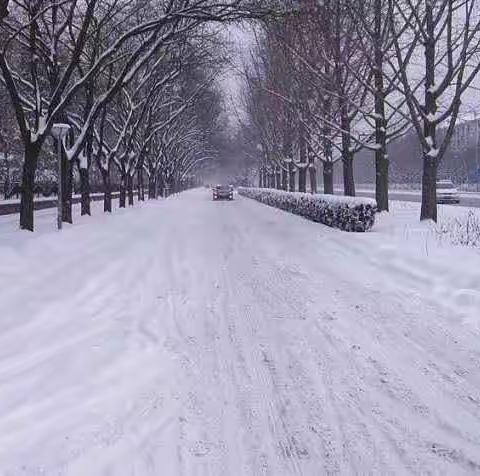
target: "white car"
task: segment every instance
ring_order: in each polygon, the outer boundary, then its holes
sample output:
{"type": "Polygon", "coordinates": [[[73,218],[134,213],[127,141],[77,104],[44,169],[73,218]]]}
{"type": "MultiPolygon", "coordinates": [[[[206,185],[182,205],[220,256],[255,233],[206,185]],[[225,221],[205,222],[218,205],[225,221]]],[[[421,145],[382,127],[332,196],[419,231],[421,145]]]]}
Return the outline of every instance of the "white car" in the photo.
{"type": "Polygon", "coordinates": [[[436,183],[437,189],[437,203],[441,204],[450,203],[460,203],[460,196],[458,191],[455,186],[451,180],[441,180],[436,183]]]}

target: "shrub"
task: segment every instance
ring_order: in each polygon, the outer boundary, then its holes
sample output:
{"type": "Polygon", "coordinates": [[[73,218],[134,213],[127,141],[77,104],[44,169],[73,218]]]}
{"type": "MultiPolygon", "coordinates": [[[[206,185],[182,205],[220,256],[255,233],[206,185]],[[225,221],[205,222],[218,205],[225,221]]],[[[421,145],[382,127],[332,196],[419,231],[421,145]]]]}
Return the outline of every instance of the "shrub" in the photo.
{"type": "Polygon", "coordinates": [[[367,231],[373,227],[377,210],[377,206],[375,200],[363,198],[289,192],[274,189],[252,188],[240,187],[239,194],[276,208],[296,214],[317,222],[346,231],[359,232],[367,231]]]}

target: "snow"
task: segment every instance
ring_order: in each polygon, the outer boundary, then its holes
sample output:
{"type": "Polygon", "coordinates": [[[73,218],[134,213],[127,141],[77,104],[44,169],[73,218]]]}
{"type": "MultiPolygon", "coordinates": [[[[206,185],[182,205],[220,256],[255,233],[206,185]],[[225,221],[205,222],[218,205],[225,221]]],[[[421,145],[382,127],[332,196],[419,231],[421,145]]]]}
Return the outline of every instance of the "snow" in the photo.
{"type": "MultiPolygon", "coordinates": [[[[209,191],[198,190],[105,216],[95,203],[93,218],[76,218],[77,224],[55,233],[55,210],[37,213],[38,234],[17,232],[14,217],[0,217],[0,472],[2,476],[50,475],[75,476],[219,475],[416,474],[471,474],[480,472],[480,356],[479,343],[480,250],[439,242],[428,224],[418,222],[418,204],[394,202],[392,214],[382,214],[371,233],[347,234],[238,196],[234,202],[212,202],[209,191]]],[[[465,213],[461,208],[441,207],[440,214],[465,213]]]]}
{"type": "Polygon", "coordinates": [[[31,136],[31,140],[33,144],[38,141],[38,138],[44,135],[47,127],[47,116],[43,112],[39,117],[39,122],[37,130],[35,132],[31,130],[30,132],[31,136]]]}
{"type": "Polygon", "coordinates": [[[251,191],[254,193],[263,194],[261,193],[277,196],[281,199],[283,197],[293,197],[299,199],[307,199],[313,202],[325,202],[332,206],[346,206],[352,208],[359,206],[369,206],[376,207],[376,200],[374,199],[362,197],[354,197],[339,195],[315,194],[296,192],[289,192],[277,189],[257,188],[245,188],[244,191],[251,191]]]}
{"type": "Polygon", "coordinates": [[[80,168],[84,170],[88,169],[88,156],[81,152],[79,155],[79,160],[80,168]]]}
{"type": "MultiPolygon", "coordinates": [[[[21,200],[16,198],[11,198],[13,199],[0,199],[0,205],[19,204],[21,200]]],[[[35,196],[34,201],[36,202],[49,201],[56,200],[57,196],[53,194],[51,196],[47,197],[39,196],[35,196]]],[[[98,197],[102,196],[103,198],[103,193],[91,193],[90,196],[93,197],[98,197]]],[[[75,198],[80,198],[82,194],[73,194],[72,197],[75,198]]],[[[117,192],[112,192],[115,193],[117,192]]]]}

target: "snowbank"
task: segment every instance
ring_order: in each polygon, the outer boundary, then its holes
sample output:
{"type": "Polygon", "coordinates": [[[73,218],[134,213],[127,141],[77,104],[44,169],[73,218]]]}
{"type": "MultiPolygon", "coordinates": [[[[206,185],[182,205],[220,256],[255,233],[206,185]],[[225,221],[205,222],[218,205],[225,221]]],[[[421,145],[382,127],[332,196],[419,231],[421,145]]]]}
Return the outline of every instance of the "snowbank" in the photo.
{"type": "Polygon", "coordinates": [[[369,230],[373,227],[377,210],[376,200],[365,198],[312,194],[296,192],[288,192],[274,189],[248,188],[240,187],[239,194],[254,199],[260,202],[304,217],[323,224],[346,231],[364,232],[369,230]]]}

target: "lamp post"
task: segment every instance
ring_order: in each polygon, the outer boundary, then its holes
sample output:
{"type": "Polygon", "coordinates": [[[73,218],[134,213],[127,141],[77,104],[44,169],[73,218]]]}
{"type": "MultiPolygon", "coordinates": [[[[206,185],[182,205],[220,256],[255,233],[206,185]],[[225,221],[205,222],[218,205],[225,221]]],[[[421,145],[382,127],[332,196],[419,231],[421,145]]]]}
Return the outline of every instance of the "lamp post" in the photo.
{"type": "Polygon", "coordinates": [[[57,123],[53,125],[51,133],[57,142],[57,150],[58,172],[57,184],[58,189],[57,194],[57,224],[58,230],[62,230],[63,206],[63,202],[62,198],[63,193],[62,186],[62,170],[63,172],[62,163],[62,143],[64,138],[66,137],[70,130],[71,126],[67,124],[61,123],[57,123]]]}

